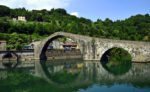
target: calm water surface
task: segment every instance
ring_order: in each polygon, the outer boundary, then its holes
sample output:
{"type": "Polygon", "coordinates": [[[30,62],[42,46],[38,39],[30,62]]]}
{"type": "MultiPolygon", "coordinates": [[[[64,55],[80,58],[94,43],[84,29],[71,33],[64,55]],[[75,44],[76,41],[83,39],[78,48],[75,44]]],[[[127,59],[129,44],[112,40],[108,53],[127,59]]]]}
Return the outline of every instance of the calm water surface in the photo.
{"type": "Polygon", "coordinates": [[[58,60],[56,61],[38,61],[37,60],[35,64],[20,64],[20,66],[24,66],[24,68],[10,69],[2,69],[1,67],[0,74],[0,92],[150,92],[150,65],[148,62],[147,64],[141,63],[134,63],[128,66],[121,68],[122,67],[115,68],[115,71],[105,67],[99,62],[86,61],[76,60],[58,60]]]}

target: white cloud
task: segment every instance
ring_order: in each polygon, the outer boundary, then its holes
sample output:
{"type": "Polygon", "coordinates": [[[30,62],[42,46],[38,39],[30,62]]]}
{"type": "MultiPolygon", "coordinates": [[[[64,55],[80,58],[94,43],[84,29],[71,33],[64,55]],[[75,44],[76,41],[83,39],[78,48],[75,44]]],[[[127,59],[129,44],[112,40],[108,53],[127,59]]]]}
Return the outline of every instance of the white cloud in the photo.
{"type": "Polygon", "coordinates": [[[0,0],[0,5],[5,5],[12,8],[24,7],[30,10],[35,9],[48,9],[49,10],[53,8],[64,8],[68,6],[71,0],[0,0]]]}
{"type": "Polygon", "coordinates": [[[77,12],[72,12],[71,15],[73,15],[77,17],[79,16],[79,13],[77,12]]]}

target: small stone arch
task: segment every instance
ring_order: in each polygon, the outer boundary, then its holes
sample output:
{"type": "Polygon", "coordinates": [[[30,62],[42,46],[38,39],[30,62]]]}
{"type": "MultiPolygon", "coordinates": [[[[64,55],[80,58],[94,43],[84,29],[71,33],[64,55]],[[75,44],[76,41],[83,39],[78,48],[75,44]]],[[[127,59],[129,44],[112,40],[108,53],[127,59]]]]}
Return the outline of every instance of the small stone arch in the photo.
{"type": "Polygon", "coordinates": [[[16,52],[12,51],[7,51],[7,53],[3,55],[2,59],[8,58],[12,58],[15,57],[17,61],[21,58],[20,57],[16,52]]]}
{"type": "Polygon", "coordinates": [[[3,55],[2,60],[3,65],[10,68],[11,66],[11,68],[15,68],[18,64],[21,57],[20,58],[20,54],[19,56],[15,51],[7,51],[7,53],[3,55]],[[13,57],[15,60],[12,60],[13,57]],[[5,59],[6,59],[6,60],[5,61],[5,59]]]}
{"type": "Polygon", "coordinates": [[[115,48],[120,48],[126,50],[128,53],[129,54],[131,55],[131,58],[134,58],[132,57],[132,53],[129,53],[131,52],[127,49],[117,46],[115,47],[110,47],[109,49],[103,50],[105,51],[101,54],[100,61],[104,61],[102,60],[106,61],[104,60],[109,61],[106,59],[109,59],[104,57],[108,55],[106,54],[110,53],[108,52],[115,48]]]}

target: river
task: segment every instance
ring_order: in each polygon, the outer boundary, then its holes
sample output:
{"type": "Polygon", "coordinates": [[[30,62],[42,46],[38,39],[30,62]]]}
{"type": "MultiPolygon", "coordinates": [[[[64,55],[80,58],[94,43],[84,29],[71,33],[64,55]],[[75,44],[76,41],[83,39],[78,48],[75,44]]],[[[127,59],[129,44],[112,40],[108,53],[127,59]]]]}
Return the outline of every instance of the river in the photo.
{"type": "Polygon", "coordinates": [[[33,62],[24,63],[20,63],[17,68],[12,68],[14,69],[8,68],[7,69],[1,68],[0,71],[0,92],[150,92],[150,63],[133,63],[125,69],[120,67],[114,72],[109,69],[105,68],[100,62],[92,61],[72,60],[57,60],[53,61],[37,61],[33,64],[34,60],[33,62]]]}

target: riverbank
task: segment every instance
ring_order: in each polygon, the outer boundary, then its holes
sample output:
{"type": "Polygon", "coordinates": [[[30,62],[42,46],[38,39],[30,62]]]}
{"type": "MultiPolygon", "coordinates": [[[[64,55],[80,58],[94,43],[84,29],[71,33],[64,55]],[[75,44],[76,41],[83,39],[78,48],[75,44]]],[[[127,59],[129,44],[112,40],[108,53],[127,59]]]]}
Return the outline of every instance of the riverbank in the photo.
{"type": "MultiPolygon", "coordinates": [[[[34,50],[25,50],[19,51],[13,50],[15,51],[10,51],[11,53],[10,58],[4,58],[2,58],[6,56],[7,57],[7,55],[5,55],[9,52],[7,51],[0,51],[0,62],[16,61],[15,62],[17,61],[17,55],[19,58],[18,60],[22,62],[31,61],[39,60],[39,58],[34,58],[34,50]]],[[[67,59],[80,59],[82,58],[82,54],[81,54],[80,50],[47,50],[46,52],[47,60],[52,60],[67,59]]],[[[141,59],[138,59],[139,61],[132,59],[132,63],[150,63],[150,61],[141,61],[141,59]]],[[[88,59],[84,61],[91,61],[98,62],[101,60],[99,59],[94,59],[96,60],[88,59]]]]}
{"type": "MultiPolygon", "coordinates": [[[[40,60],[35,58],[34,57],[34,50],[25,50],[17,51],[13,50],[15,51],[0,51],[0,61],[5,61],[3,62],[8,61],[18,61],[16,60],[21,61],[25,61],[40,60]]],[[[82,58],[82,54],[81,54],[80,50],[47,50],[46,53],[47,60],[60,59],[75,59],[82,58]]]]}

